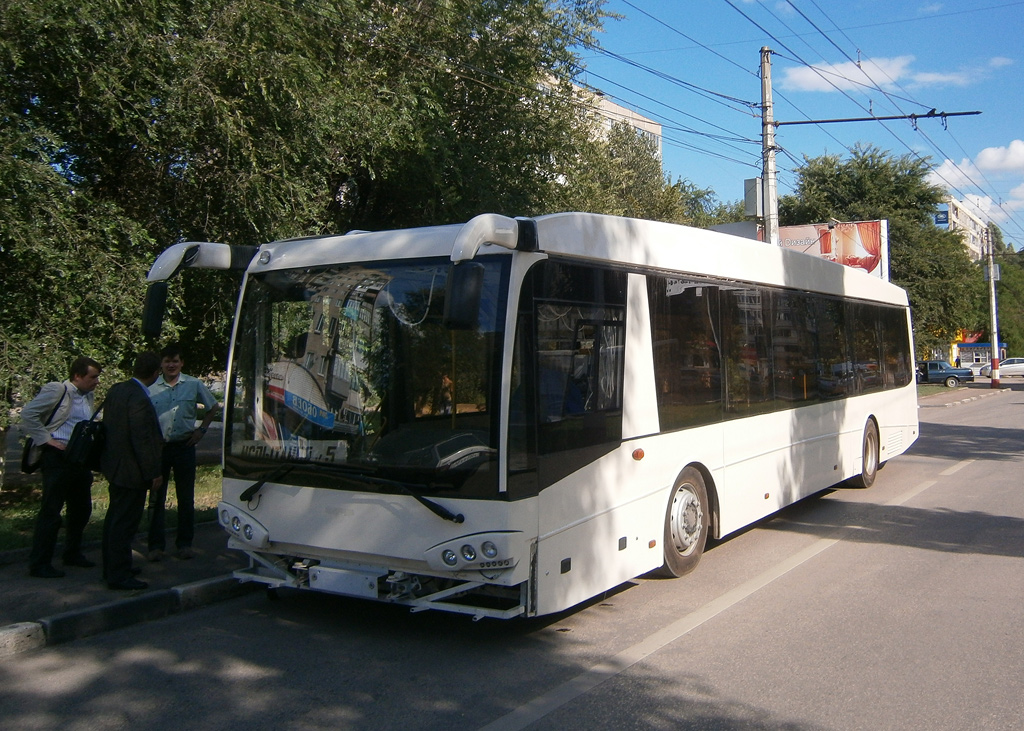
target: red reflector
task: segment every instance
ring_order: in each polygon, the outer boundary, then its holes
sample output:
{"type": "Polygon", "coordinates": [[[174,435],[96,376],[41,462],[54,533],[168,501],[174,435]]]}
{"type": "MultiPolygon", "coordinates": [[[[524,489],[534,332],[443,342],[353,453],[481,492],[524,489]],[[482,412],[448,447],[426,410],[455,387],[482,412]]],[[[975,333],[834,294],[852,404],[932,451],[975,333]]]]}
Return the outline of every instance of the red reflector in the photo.
{"type": "Polygon", "coordinates": [[[634,460],[638,461],[643,459],[645,455],[643,448],[637,448],[632,452],[632,456],[634,460]]]}

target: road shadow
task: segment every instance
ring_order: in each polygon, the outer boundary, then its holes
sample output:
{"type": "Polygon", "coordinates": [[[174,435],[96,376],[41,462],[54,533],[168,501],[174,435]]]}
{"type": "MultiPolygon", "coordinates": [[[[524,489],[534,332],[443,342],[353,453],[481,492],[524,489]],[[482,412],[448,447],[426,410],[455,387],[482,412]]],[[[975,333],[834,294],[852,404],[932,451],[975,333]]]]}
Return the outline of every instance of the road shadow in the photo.
{"type": "MultiPolygon", "coordinates": [[[[1024,451],[1024,429],[989,427],[968,427],[953,423],[920,422],[920,437],[907,453],[925,456],[952,459],[957,461],[970,458],[982,460],[1020,460],[1024,451]]],[[[1012,404],[1009,408],[1019,408],[1024,415],[1024,404],[1012,404]]]]}
{"type": "Polygon", "coordinates": [[[883,544],[960,554],[972,554],[1024,558],[1024,519],[975,511],[962,511],[945,508],[917,508],[904,505],[889,505],[826,499],[836,490],[829,490],[816,496],[812,496],[778,513],[771,519],[757,524],[759,529],[792,532],[852,542],[883,544]]]}

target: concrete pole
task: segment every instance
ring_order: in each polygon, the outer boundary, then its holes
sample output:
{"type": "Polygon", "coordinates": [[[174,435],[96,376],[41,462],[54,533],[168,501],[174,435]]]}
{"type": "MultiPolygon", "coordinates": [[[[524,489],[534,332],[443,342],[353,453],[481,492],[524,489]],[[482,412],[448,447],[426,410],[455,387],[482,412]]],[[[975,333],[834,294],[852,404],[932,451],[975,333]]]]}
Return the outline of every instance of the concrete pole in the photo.
{"type": "Polygon", "coordinates": [[[999,340],[997,316],[996,281],[996,272],[993,253],[993,244],[990,231],[986,229],[985,236],[987,244],[987,254],[989,289],[990,319],[991,347],[991,388],[999,388],[1000,384],[999,367],[999,340]]]}
{"type": "Polygon", "coordinates": [[[762,190],[765,233],[765,241],[771,245],[780,246],[778,207],[775,135],[773,111],[770,56],[773,52],[767,47],[762,47],[761,54],[762,128],[763,184],[762,190]]]}

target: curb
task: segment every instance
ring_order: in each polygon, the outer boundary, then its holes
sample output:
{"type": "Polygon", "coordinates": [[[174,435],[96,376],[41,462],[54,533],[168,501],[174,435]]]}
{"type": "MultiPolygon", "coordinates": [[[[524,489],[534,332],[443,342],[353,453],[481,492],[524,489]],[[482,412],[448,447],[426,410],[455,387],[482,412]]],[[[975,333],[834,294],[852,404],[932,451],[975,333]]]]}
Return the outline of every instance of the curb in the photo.
{"type": "Polygon", "coordinates": [[[1012,389],[1006,388],[1001,388],[999,389],[994,389],[980,395],[967,398],[957,401],[947,403],[943,406],[947,408],[973,402],[994,395],[1005,393],[1012,389]]]}
{"type": "Polygon", "coordinates": [[[0,627],[0,658],[43,647],[51,646],[186,611],[219,601],[241,596],[254,590],[258,585],[239,582],[231,574],[137,595],[92,607],[68,611],[40,619],[36,622],[24,622],[0,627]]]}

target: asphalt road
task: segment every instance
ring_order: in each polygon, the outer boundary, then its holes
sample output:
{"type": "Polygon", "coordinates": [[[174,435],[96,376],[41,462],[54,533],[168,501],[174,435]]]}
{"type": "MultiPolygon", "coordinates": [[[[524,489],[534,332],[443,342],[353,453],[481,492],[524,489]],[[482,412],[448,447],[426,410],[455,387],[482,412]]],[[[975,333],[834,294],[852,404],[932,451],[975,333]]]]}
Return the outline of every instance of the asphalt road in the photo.
{"type": "Polygon", "coordinates": [[[870,490],[836,490],[811,498],[711,548],[695,573],[679,581],[639,579],[568,613],[538,620],[472,623],[469,619],[328,596],[290,593],[276,603],[259,594],[9,659],[0,664],[0,704],[4,726],[14,728],[143,728],[564,729],[625,728],[724,729],[1019,729],[1024,715],[1024,491],[1019,480],[1024,461],[1024,391],[1015,389],[953,407],[922,402],[922,436],[911,452],[890,462],[870,490]]]}

